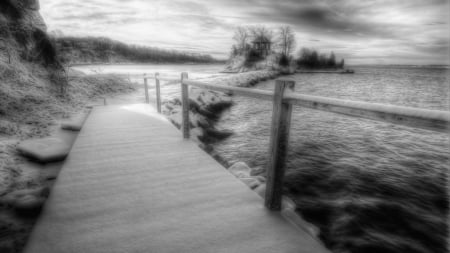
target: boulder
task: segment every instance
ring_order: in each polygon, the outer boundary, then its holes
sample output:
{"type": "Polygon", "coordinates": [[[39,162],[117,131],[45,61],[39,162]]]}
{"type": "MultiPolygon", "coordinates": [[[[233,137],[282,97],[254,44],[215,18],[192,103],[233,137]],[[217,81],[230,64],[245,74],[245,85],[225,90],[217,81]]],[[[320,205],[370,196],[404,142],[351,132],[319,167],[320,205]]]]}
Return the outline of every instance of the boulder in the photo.
{"type": "Polygon", "coordinates": [[[39,0],[9,0],[9,1],[15,8],[20,9],[24,8],[25,9],[35,10],[36,11],[40,9],[40,7],[39,0]]]}
{"type": "Polygon", "coordinates": [[[44,198],[32,195],[26,195],[17,199],[14,204],[14,209],[16,213],[22,216],[30,217],[34,217],[39,215],[43,206],[45,202],[44,198]]]}
{"type": "Polygon", "coordinates": [[[87,115],[85,114],[80,114],[68,120],[61,122],[61,129],[72,131],[80,131],[85,121],[87,115]]]}
{"type": "Polygon", "coordinates": [[[2,198],[2,203],[4,203],[7,205],[14,205],[17,200],[20,199],[25,196],[32,196],[40,198],[46,198],[49,196],[50,192],[50,188],[48,187],[38,187],[40,188],[30,189],[23,189],[14,191],[9,193],[2,198]]]}
{"type": "Polygon", "coordinates": [[[266,178],[262,176],[252,176],[252,178],[254,178],[261,182],[261,183],[265,183],[266,182],[266,178]]]}
{"type": "Polygon", "coordinates": [[[261,184],[253,190],[255,191],[255,192],[264,199],[265,198],[266,184],[261,184]]]}
{"type": "Polygon", "coordinates": [[[36,139],[28,140],[22,142],[17,146],[17,150],[24,156],[31,159],[35,160],[41,163],[47,163],[52,162],[61,161],[65,159],[69,153],[71,147],[68,143],[63,140],[57,138],[53,138],[49,137],[49,138],[36,139]]]}
{"type": "Polygon", "coordinates": [[[24,0],[25,7],[32,10],[38,11],[40,8],[39,0],[24,0]]]}
{"type": "Polygon", "coordinates": [[[260,166],[252,168],[251,167],[250,175],[253,176],[265,176],[266,172],[266,169],[264,167],[260,166]]]}
{"type": "Polygon", "coordinates": [[[240,178],[241,181],[246,184],[249,188],[254,189],[258,187],[261,183],[258,179],[251,177],[247,177],[249,178],[240,178]]]}
{"type": "Polygon", "coordinates": [[[242,162],[238,162],[229,167],[228,169],[230,173],[231,173],[238,178],[246,178],[250,177],[250,172],[251,170],[246,163],[242,162]]]}

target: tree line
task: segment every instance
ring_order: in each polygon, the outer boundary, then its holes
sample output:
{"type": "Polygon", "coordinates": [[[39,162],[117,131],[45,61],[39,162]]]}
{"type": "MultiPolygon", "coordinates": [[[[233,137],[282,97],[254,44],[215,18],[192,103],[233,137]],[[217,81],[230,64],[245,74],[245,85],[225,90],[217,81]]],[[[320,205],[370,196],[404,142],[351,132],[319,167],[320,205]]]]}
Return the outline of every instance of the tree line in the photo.
{"type": "Polygon", "coordinates": [[[296,62],[297,66],[301,68],[315,69],[320,68],[320,69],[331,68],[343,68],[345,63],[344,58],[339,62],[337,62],[334,52],[332,52],[327,56],[326,54],[322,54],[315,50],[306,48],[302,48],[299,53],[296,62]]]}
{"type": "Polygon", "coordinates": [[[262,38],[270,44],[269,54],[276,56],[277,62],[280,66],[296,65],[297,68],[309,68],[313,69],[322,68],[344,68],[344,59],[342,59],[338,62],[333,51],[329,55],[321,54],[317,50],[306,48],[302,48],[295,57],[293,55],[297,44],[294,30],[289,26],[285,25],[273,30],[263,26],[240,26],[236,28],[233,37],[234,43],[231,49],[230,58],[241,56],[245,57],[245,64],[250,65],[258,61],[262,60],[267,56],[261,54],[261,50],[256,49],[250,44],[257,39],[261,39],[262,38]]]}
{"type": "Polygon", "coordinates": [[[134,45],[130,45],[117,41],[112,40],[108,38],[98,37],[76,37],[66,36],[64,37],[54,37],[53,39],[62,62],[69,63],[73,63],[74,61],[86,63],[95,62],[127,62],[154,63],[209,63],[218,62],[211,55],[192,53],[174,50],[168,50],[152,47],[134,45]]]}

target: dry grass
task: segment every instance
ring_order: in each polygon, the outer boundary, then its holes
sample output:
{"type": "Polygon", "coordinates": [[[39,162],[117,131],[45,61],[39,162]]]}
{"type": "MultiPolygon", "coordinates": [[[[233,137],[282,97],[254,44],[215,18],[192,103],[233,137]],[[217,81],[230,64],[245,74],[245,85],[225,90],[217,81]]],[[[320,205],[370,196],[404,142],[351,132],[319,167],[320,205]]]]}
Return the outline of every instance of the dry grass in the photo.
{"type": "Polygon", "coordinates": [[[35,188],[47,185],[40,177],[30,177],[23,167],[24,159],[17,154],[15,147],[20,140],[48,136],[56,129],[58,120],[85,110],[85,106],[95,100],[110,95],[130,92],[135,90],[129,81],[117,76],[109,75],[99,75],[92,77],[73,72],[67,83],[64,77],[50,69],[46,69],[38,65],[24,62],[15,62],[11,64],[0,61],[0,252],[20,252],[23,247],[36,219],[26,218],[21,218],[15,215],[8,204],[3,203],[3,197],[14,190],[35,188]],[[61,84],[64,85],[65,94],[61,94],[61,84]]]}

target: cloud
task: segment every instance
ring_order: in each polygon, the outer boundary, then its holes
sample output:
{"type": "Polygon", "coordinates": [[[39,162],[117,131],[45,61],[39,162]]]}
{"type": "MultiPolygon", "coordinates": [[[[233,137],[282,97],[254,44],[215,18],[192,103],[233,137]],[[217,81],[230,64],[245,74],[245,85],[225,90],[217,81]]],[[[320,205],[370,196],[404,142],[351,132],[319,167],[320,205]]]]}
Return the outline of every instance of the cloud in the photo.
{"type": "Polygon", "coordinates": [[[50,30],[61,30],[66,34],[82,36],[105,36],[126,42],[194,51],[205,51],[221,57],[226,57],[231,46],[234,27],[241,25],[266,25],[274,29],[283,24],[291,25],[295,31],[299,47],[313,47],[325,52],[334,51],[338,56],[345,56],[347,62],[368,62],[370,58],[377,59],[385,57],[383,61],[392,63],[403,62],[449,63],[445,56],[448,51],[448,0],[410,0],[406,1],[388,0],[367,1],[353,0],[285,0],[281,1],[265,0],[192,0],[188,1],[176,0],[171,1],[161,0],[89,0],[81,1],[59,0],[41,0],[41,12],[48,25],[50,30]]]}

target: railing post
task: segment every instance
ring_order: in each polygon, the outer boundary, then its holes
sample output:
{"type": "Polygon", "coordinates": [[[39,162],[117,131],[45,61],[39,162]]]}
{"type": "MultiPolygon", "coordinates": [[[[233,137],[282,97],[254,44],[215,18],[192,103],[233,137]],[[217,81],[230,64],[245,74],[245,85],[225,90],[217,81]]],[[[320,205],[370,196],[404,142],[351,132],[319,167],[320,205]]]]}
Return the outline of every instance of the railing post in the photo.
{"type": "Polygon", "coordinates": [[[145,101],[148,105],[149,103],[149,99],[148,88],[147,77],[145,73],[144,75],[144,81],[145,97],[145,101]]]}
{"type": "Polygon", "coordinates": [[[183,80],[188,78],[188,73],[184,72],[181,75],[181,86],[182,106],[182,124],[181,129],[183,133],[183,138],[188,139],[189,139],[190,135],[190,131],[189,110],[189,102],[188,85],[184,84],[183,80]]]}
{"type": "Polygon", "coordinates": [[[161,103],[160,86],[159,73],[157,73],[159,72],[155,73],[156,92],[156,97],[157,109],[158,113],[161,113],[161,103]]]}
{"type": "Polygon", "coordinates": [[[273,102],[273,106],[271,130],[269,150],[269,159],[267,173],[267,179],[265,197],[265,206],[271,210],[281,210],[281,204],[284,172],[285,170],[285,162],[288,149],[288,145],[292,106],[292,105],[283,101],[284,94],[286,89],[294,90],[295,82],[290,80],[276,80],[273,102]]]}

